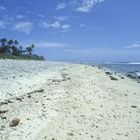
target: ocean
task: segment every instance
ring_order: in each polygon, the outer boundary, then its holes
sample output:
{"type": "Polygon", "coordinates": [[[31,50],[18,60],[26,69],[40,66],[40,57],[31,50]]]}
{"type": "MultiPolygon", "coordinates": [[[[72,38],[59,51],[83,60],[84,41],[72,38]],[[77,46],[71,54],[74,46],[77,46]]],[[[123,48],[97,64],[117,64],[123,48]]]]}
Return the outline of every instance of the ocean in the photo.
{"type": "Polygon", "coordinates": [[[136,74],[140,73],[140,63],[109,63],[105,62],[107,63],[96,63],[96,65],[109,69],[113,71],[121,73],[127,75],[129,73],[138,73],[136,74]]]}
{"type": "Polygon", "coordinates": [[[139,77],[140,77],[140,63],[128,62],[130,63],[122,62],[117,62],[119,63],[113,62],[115,63],[111,62],[85,62],[85,64],[100,66],[101,67],[109,70],[112,71],[123,74],[123,75],[127,75],[129,74],[136,78],[139,77]]]}

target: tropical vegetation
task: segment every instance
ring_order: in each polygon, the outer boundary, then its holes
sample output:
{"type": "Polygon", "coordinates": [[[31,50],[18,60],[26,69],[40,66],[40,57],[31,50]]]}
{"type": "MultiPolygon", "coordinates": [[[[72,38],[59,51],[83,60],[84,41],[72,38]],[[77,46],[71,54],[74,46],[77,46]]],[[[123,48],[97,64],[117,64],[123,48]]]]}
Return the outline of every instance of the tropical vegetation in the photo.
{"type": "Polygon", "coordinates": [[[26,59],[31,60],[29,59],[38,60],[44,60],[44,57],[43,56],[39,56],[33,53],[33,51],[35,47],[34,43],[33,45],[32,43],[31,45],[26,47],[19,44],[20,43],[16,40],[9,39],[9,40],[5,38],[1,38],[3,39],[0,39],[0,59],[26,59]]]}

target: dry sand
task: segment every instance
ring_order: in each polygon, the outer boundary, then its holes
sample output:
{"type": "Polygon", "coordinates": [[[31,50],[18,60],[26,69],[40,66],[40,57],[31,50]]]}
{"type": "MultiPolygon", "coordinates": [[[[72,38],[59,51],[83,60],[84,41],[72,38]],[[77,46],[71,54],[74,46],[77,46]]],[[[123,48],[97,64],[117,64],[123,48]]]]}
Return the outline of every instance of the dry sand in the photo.
{"type": "Polygon", "coordinates": [[[17,90],[17,85],[12,85],[12,83],[16,81],[16,79],[4,81],[0,81],[1,83],[4,82],[0,93],[1,97],[0,110],[2,113],[0,113],[0,140],[91,140],[140,140],[140,84],[124,76],[123,80],[119,74],[113,74],[113,76],[119,80],[110,80],[109,75],[105,74],[105,71],[96,67],[77,64],[47,62],[21,61],[0,61],[0,65],[5,64],[1,69],[0,78],[4,77],[4,79],[9,76],[3,76],[3,73],[11,72],[11,75],[16,68],[16,73],[21,73],[23,78],[17,78],[21,88],[17,90]],[[14,117],[20,118],[20,122],[18,126],[12,127],[8,126],[14,117]],[[10,66],[14,64],[14,68],[7,70],[10,66]],[[22,73],[22,69],[31,73],[26,72],[22,73]],[[3,72],[6,68],[7,72],[3,72]],[[2,111],[7,111],[4,114],[2,111]]]}

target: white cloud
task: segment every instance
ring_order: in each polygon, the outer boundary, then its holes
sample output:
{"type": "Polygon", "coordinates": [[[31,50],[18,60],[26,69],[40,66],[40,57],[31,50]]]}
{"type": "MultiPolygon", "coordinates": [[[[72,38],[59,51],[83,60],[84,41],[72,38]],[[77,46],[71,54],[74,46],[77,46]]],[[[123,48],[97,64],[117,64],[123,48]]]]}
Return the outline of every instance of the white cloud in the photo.
{"type": "Polygon", "coordinates": [[[16,31],[22,32],[27,34],[31,32],[32,27],[32,23],[27,21],[28,22],[22,22],[18,23],[15,25],[14,26],[12,30],[14,31],[18,30],[16,31]]]}
{"type": "Polygon", "coordinates": [[[69,16],[56,16],[53,18],[59,21],[66,21],[71,17],[69,16]]]}
{"type": "Polygon", "coordinates": [[[50,42],[36,42],[35,45],[40,48],[59,48],[63,47],[68,46],[68,45],[64,43],[50,42]]]}
{"type": "Polygon", "coordinates": [[[6,27],[5,23],[2,21],[0,21],[0,29],[5,29],[6,27]]]}
{"type": "Polygon", "coordinates": [[[39,41],[35,41],[31,40],[33,41],[29,41],[25,43],[26,42],[22,42],[20,43],[24,46],[29,46],[30,43],[31,45],[34,41],[35,46],[38,48],[62,48],[69,47],[69,44],[59,42],[49,41],[41,41],[37,42],[39,41]]]}
{"type": "Polygon", "coordinates": [[[70,24],[65,24],[57,20],[51,23],[49,23],[44,21],[38,25],[40,25],[40,27],[46,28],[50,28],[62,30],[64,32],[69,30],[71,26],[70,24]]]}
{"type": "Polygon", "coordinates": [[[81,12],[86,13],[90,12],[93,8],[93,7],[102,2],[104,2],[104,0],[83,0],[82,3],[81,2],[77,8],[76,7],[76,11],[77,11],[81,12]]]}
{"type": "Polygon", "coordinates": [[[42,14],[38,14],[39,17],[44,18],[46,17],[42,14]]]}
{"type": "Polygon", "coordinates": [[[69,1],[67,5],[65,2],[61,3],[58,4],[56,8],[56,10],[61,10],[67,8],[65,7],[72,9],[73,9],[79,12],[87,13],[91,11],[92,11],[92,10],[96,5],[101,3],[105,1],[106,0],[71,0],[70,3],[69,1]]]}
{"type": "Polygon", "coordinates": [[[70,29],[71,25],[69,24],[65,24],[60,27],[65,30],[66,30],[70,29]]]}
{"type": "Polygon", "coordinates": [[[61,27],[59,26],[61,26],[59,21],[56,21],[52,23],[44,22],[41,23],[40,26],[46,28],[53,28],[57,29],[61,27]]]}
{"type": "Polygon", "coordinates": [[[135,44],[130,44],[132,45],[126,47],[124,48],[131,49],[140,48],[140,43],[133,43],[135,44]]]}
{"type": "Polygon", "coordinates": [[[61,10],[66,8],[66,3],[59,3],[56,8],[56,10],[61,10]]]}
{"type": "Polygon", "coordinates": [[[0,10],[5,10],[7,9],[3,6],[0,6],[0,10]]]}

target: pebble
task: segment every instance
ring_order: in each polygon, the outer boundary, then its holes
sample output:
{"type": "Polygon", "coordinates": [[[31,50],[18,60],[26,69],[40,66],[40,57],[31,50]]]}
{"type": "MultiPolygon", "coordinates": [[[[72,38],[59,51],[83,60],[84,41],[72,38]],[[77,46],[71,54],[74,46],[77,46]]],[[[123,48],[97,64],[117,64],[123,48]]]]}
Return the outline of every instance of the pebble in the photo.
{"type": "Polygon", "coordinates": [[[10,123],[10,127],[14,127],[18,125],[20,121],[20,119],[18,118],[14,118],[10,123]]]}

